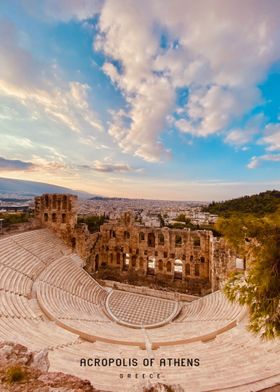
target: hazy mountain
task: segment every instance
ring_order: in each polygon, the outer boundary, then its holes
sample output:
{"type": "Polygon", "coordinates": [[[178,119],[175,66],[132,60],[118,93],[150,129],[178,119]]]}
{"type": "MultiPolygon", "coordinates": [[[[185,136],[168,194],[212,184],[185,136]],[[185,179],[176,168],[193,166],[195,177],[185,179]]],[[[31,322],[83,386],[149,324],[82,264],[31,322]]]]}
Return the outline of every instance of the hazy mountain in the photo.
{"type": "Polygon", "coordinates": [[[50,184],[39,182],[30,181],[13,179],[3,178],[0,177],[0,194],[16,194],[22,196],[34,196],[39,195],[45,193],[69,193],[74,194],[79,196],[77,197],[84,199],[89,198],[95,196],[95,195],[85,192],[81,191],[50,184]]]}

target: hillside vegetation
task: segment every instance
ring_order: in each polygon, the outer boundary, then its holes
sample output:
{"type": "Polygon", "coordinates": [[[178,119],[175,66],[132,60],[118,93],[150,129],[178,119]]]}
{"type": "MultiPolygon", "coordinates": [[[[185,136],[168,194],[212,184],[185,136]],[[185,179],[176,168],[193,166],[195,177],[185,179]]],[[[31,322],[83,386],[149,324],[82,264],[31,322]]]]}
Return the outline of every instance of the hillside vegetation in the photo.
{"type": "Polygon", "coordinates": [[[255,195],[249,196],[245,196],[238,198],[221,202],[212,202],[209,206],[204,208],[204,211],[221,216],[228,217],[234,214],[252,214],[258,216],[263,216],[267,214],[274,213],[280,206],[280,191],[274,190],[260,193],[255,195]]]}

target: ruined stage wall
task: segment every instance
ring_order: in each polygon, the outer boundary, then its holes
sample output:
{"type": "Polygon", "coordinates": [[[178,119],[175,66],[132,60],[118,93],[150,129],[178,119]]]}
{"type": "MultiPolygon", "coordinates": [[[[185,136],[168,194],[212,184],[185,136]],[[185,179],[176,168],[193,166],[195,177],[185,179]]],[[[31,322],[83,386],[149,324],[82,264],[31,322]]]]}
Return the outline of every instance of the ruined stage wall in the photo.
{"type": "Polygon", "coordinates": [[[174,287],[188,287],[191,294],[192,290],[204,293],[219,289],[222,281],[227,277],[229,270],[233,269],[235,256],[226,245],[224,240],[215,238],[211,230],[170,229],[165,227],[161,228],[150,228],[136,224],[131,214],[127,213],[119,220],[103,224],[98,233],[90,234],[86,224],[77,224],[77,196],[56,194],[46,194],[35,198],[35,215],[43,225],[52,229],[85,260],[87,272],[94,273],[103,267],[114,269],[125,275],[131,271],[142,277],[152,280],[154,276],[162,280],[167,279],[174,282],[174,287]]]}

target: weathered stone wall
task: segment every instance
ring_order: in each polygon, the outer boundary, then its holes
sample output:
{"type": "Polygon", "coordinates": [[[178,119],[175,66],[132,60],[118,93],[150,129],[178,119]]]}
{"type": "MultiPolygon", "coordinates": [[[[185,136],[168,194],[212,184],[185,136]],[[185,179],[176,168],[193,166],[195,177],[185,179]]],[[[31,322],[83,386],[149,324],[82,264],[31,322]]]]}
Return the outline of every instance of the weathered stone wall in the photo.
{"type": "Polygon", "coordinates": [[[186,288],[189,293],[204,293],[219,289],[222,281],[227,277],[229,271],[234,269],[234,256],[223,239],[216,239],[210,230],[201,230],[158,228],[149,228],[135,223],[131,213],[126,213],[119,221],[111,221],[102,225],[98,233],[90,234],[86,224],[77,224],[77,197],[72,195],[46,194],[35,198],[35,216],[46,226],[51,228],[86,261],[86,268],[91,273],[98,271],[101,267],[105,267],[120,271],[125,276],[133,270],[137,275],[152,280],[154,276],[159,280],[167,280],[174,282],[174,287],[186,288]]]}
{"type": "Polygon", "coordinates": [[[124,271],[132,269],[146,275],[160,274],[178,279],[210,279],[209,270],[210,260],[212,252],[212,231],[192,231],[185,229],[151,228],[135,225],[131,217],[125,216],[121,221],[107,223],[101,226],[100,231],[100,239],[98,244],[93,253],[94,259],[93,270],[97,270],[101,264],[106,264],[124,271]]]}
{"type": "Polygon", "coordinates": [[[65,194],[44,194],[35,198],[35,217],[40,220],[41,224],[46,227],[48,227],[55,231],[67,244],[75,248],[76,242],[74,233],[76,228],[77,218],[77,196],[73,195],[65,194]]]}

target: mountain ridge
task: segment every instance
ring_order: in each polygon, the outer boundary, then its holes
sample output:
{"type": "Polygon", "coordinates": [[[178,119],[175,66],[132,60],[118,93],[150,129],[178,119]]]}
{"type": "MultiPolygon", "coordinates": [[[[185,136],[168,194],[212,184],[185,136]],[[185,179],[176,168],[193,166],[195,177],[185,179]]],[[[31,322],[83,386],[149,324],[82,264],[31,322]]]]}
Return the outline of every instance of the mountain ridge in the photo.
{"type": "Polygon", "coordinates": [[[60,186],[42,182],[15,179],[0,177],[0,194],[14,193],[19,194],[23,196],[36,196],[45,193],[70,193],[76,195],[82,199],[86,199],[91,197],[98,196],[90,193],[65,187],[60,186]]]}

